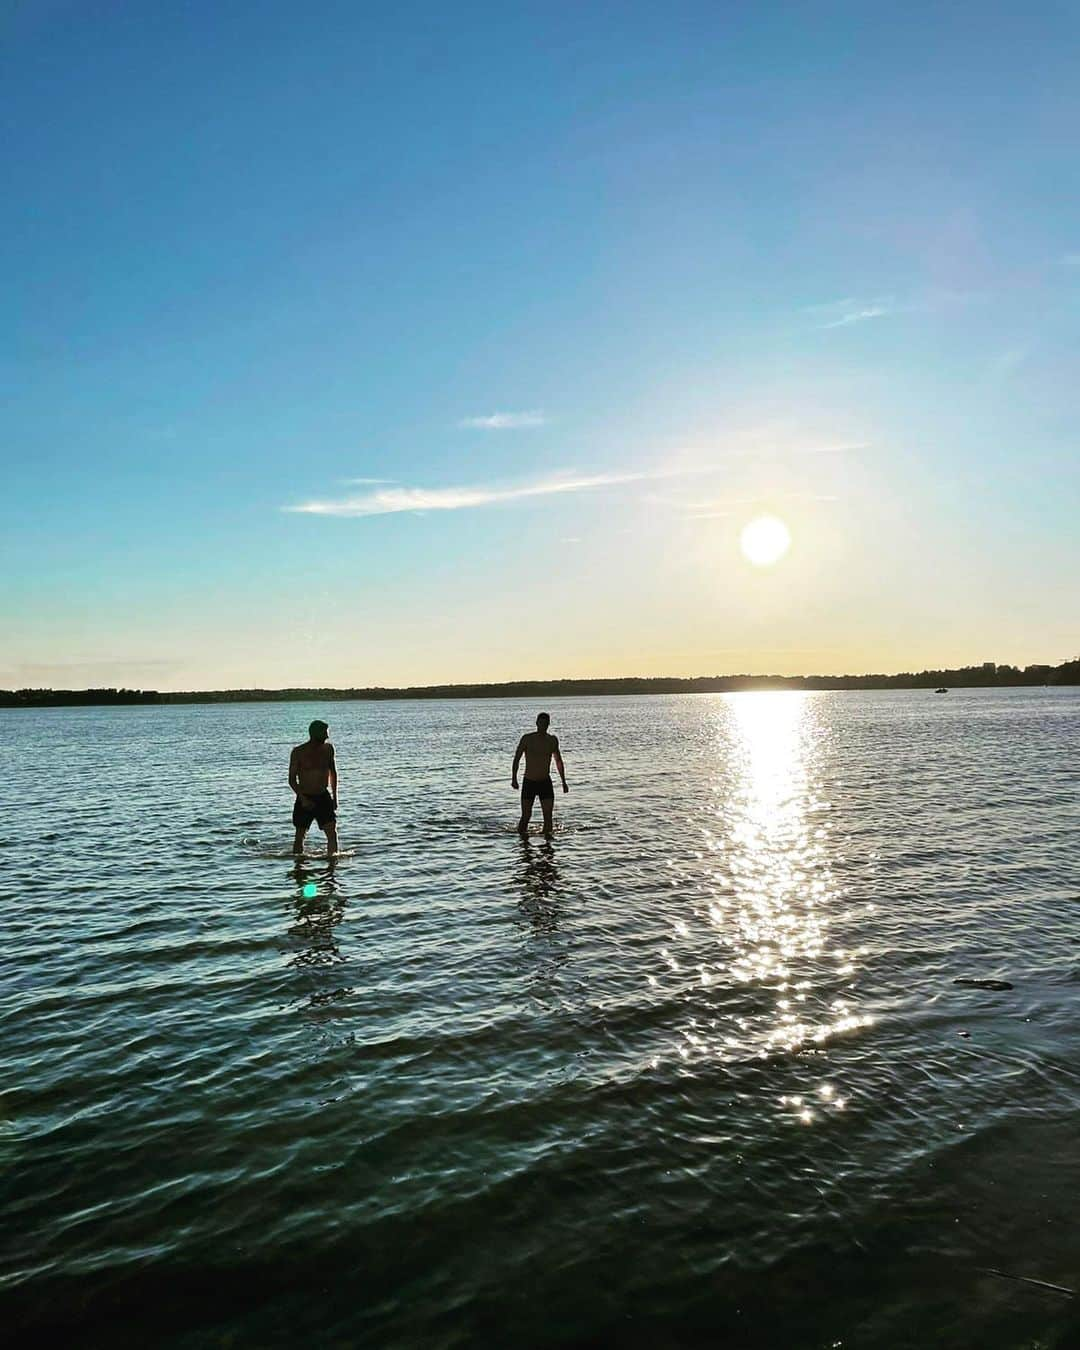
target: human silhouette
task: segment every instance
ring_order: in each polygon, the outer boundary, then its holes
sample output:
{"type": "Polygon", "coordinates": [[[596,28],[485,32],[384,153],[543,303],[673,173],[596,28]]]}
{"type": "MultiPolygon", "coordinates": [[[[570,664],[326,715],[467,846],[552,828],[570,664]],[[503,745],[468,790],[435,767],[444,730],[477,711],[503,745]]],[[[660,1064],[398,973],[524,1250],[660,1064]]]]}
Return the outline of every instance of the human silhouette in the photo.
{"type": "Polygon", "coordinates": [[[319,719],[310,723],[308,741],[292,749],[289,764],[289,784],[295,795],[293,822],[295,829],[293,853],[302,854],[305,836],[314,819],[326,836],[328,853],[332,855],[338,852],[336,821],[338,802],[338,779],[333,745],[328,740],[328,724],[319,719]]]}
{"type": "Polygon", "coordinates": [[[521,736],[514,756],[512,771],[512,788],[518,790],[518,768],[523,755],[525,759],[525,775],[521,785],[521,816],[517,831],[526,835],[534,800],[540,798],[544,821],[544,834],[550,836],[553,831],[554,788],[550,774],[552,757],[554,758],[560,777],[564,794],[569,791],[557,737],[549,733],[550,717],[545,711],[536,717],[537,731],[521,736]]]}

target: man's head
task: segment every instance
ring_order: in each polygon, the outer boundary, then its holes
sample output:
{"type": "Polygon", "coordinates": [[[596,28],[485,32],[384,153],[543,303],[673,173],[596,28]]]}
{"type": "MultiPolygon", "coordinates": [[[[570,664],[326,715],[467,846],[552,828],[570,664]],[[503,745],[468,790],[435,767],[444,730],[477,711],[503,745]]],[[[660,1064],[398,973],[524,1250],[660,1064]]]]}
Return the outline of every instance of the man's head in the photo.
{"type": "Polygon", "coordinates": [[[324,742],[327,738],[329,728],[327,723],[321,720],[316,719],[309,724],[309,736],[312,741],[317,742],[324,742]]]}
{"type": "Polygon", "coordinates": [[[545,712],[540,712],[536,718],[536,723],[537,727],[540,732],[546,732],[550,723],[550,716],[545,712]]]}

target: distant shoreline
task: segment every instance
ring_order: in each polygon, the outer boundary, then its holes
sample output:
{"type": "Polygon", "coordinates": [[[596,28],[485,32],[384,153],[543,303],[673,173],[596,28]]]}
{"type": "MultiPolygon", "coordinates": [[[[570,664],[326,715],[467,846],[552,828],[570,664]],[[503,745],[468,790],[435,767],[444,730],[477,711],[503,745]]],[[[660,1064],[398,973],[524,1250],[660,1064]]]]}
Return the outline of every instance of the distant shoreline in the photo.
{"type": "Polygon", "coordinates": [[[847,690],[987,688],[1079,685],[1080,681],[1080,658],[1057,666],[983,666],[892,674],[825,676],[773,676],[737,675],[682,678],[669,677],[598,679],[575,679],[402,687],[249,689],[172,692],[110,688],[75,690],[32,689],[0,690],[0,707],[101,706],[323,701],[383,701],[394,700],[632,696],[630,695],[733,692],[756,690],[847,690]]]}

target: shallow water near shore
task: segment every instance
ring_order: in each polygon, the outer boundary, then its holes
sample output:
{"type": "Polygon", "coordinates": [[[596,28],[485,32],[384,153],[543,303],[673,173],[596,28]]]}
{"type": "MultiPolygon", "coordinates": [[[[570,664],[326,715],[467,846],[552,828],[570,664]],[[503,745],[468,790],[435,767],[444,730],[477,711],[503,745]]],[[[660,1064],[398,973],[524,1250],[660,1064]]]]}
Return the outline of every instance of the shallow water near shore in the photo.
{"type": "Polygon", "coordinates": [[[516,700],[59,709],[0,712],[0,1201],[3,1211],[0,1311],[21,1336],[62,1334],[84,1346],[337,1345],[1063,1347],[1080,1343],[1080,1299],[1009,1275],[1080,1290],[1078,1110],[1080,1106],[1080,689],[1030,689],[558,699],[549,704],[572,790],[557,796],[555,838],[517,838],[509,757],[537,709],[516,700]],[[292,858],[287,756],[314,715],[328,719],[341,771],[341,858],[328,860],[315,830],[303,859],[292,858]],[[956,978],[1008,980],[1011,991],[955,985],[956,978]]]}

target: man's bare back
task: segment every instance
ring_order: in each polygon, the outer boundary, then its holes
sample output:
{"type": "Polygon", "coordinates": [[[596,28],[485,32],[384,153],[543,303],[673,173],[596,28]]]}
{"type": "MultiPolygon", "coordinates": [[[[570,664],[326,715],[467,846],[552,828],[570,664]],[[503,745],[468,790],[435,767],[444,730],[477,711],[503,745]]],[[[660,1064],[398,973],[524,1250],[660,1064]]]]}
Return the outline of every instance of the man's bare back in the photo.
{"type": "Polygon", "coordinates": [[[535,781],[550,777],[552,756],[558,748],[558,738],[551,733],[538,731],[525,734],[520,740],[520,747],[524,754],[526,778],[535,781]]]}
{"type": "Polygon", "coordinates": [[[317,743],[309,741],[292,749],[290,760],[290,772],[295,772],[300,794],[306,796],[313,796],[329,789],[330,771],[334,764],[334,748],[329,742],[317,743]]]}

